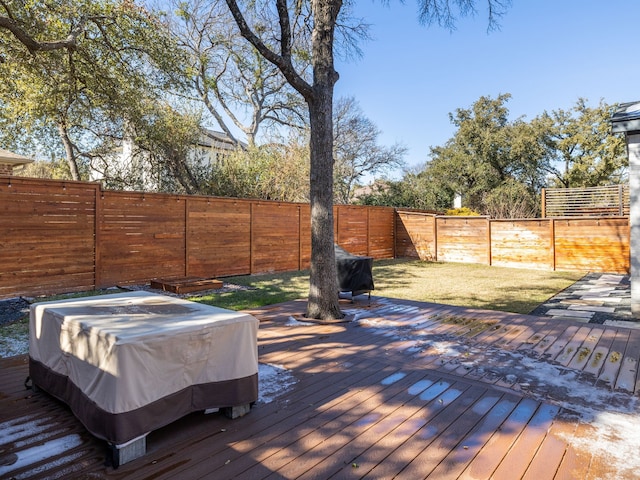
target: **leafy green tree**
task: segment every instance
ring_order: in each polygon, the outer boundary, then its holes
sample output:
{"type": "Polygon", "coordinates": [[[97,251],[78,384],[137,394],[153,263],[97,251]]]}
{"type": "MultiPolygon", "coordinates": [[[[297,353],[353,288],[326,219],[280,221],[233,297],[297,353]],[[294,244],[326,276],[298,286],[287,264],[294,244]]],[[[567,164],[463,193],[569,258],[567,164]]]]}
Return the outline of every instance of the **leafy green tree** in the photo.
{"type": "Polygon", "coordinates": [[[483,214],[495,218],[505,219],[508,218],[539,218],[541,211],[540,196],[531,192],[525,184],[515,179],[510,179],[505,182],[494,189],[485,193],[483,199],[483,214]]]}
{"type": "Polygon", "coordinates": [[[614,108],[601,102],[597,108],[589,108],[583,98],[570,111],[558,110],[543,114],[528,122],[521,118],[511,121],[506,106],[510,96],[505,94],[496,98],[482,97],[468,109],[458,109],[449,117],[458,130],[443,146],[431,148],[431,160],[421,172],[407,174],[401,183],[371,194],[364,202],[394,202],[398,206],[410,206],[416,208],[445,208],[450,205],[455,194],[461,194],[467,207],[497,218],[533,217],[540,214],[539,190],[549,185],[567,187],[595,186],[625,181],[627,162],[623,139],[610,135],[609,121],[614,108]],[[420,193],[412,196],[411,191],[420,193]]]}
{"type": "Polygon", "coordinates": [[[20,176],[32,178],[53,179],[70,179],[67,162],[54,159],[53,161],[47,161],[37,160],[32,163],[25,166],[18,174],[20,176]]]}
{"type": "Polygon", "coordinates": [[[511,95],[504,94],[495,99],[488,97],[481,97],[468,109],[457,108],[455,115],[450,113],[450,120],[457,128],[455,135],[443,146],[431,148],[431,159],[427,167],[432,178],[439,179],[450,190],[463,196],[465,205],[475,210],[482,211],[482,194],[497,187],[513,175],[518,167],[513,161],[510,149],[511,131],[506,104],[511,95]]]}
{"type": "Polygon", "coordinates": [[[457,109],[455,114],[450,115],[452,123],[458,128],[453,137],[442,146],[431,148],[431,159],[424,173],[436,184],[442,184],[439,188],[462,196],[464,205],[484,214],[503,217],[533,216],[537,210],[537,199],[541,188],[546,185],[547,175],[551,168],[551,160],[547,154],[548,122],[537,119],[529,123],[522,119],[510,120],[506,103],[510,98],[510,94],[503,94],[495,98],[481,96],[469,109],[457,109]]]}
{"type": "Polygon", "coordinates": [[[628,165],[624,138],[610,134],[610,119],[615,109],[615,105],[608,105],[601,100],[597,107],[589,107],[586,99],[580,98],[570,110],[559,109],[542,115],[538,121],[546,125],[545,143],[547,148],[546,154],[550,165],[551,185],[561,187],[586,187],[620,183],[625,181],[628,165]]]}
{"type": "MultiPolygon", "coordinates": [[[[159,98],[170,85],[176,86],[179,80],[177,66],[182,61],[171,37],[152,13],[132,2],[67,0],[52,3],[39,1],[32,2],[8,1],[1,5],[0,28],[11,33],[0,35],[0,50],[3,60],[0,64],[0,75],[7,80],[0,88],[3,123],[14,122],[14,132],[19,129],[32,134],[48,131],[47,138],[57,137],[57,144],[50,149],[54,152],[64,152],[72,179],[81,179],[82,163],[88,164],[92,157],[91,151],[105,139],[122,135],[124,121],[133,122],[143,117],[140,103],[159,98]]],[[[14,135],[1,141],[17,142],[21,137],[14,135]]]]}

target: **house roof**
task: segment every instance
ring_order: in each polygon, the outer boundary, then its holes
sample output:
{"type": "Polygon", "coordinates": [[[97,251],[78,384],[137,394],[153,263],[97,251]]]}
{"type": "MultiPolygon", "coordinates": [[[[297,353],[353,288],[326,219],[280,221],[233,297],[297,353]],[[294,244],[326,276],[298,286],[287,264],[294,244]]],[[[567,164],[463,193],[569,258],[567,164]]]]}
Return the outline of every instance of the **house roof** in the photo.
{"type": "Polygon", "coordinates": [[[27,164],[35,162],[30,158],[8,151],[9,150],[0,149],[0,163],[5,164],[10,164],[16,166],[18,166],[27,164]]]}
{"type": "Polygon", "coordinates": [[[635,132],[640,132],[640,101],[633,102],[621,103],[611,119],[613,133],[626,132],[626,133],[635,132]]]}
{"type": "MultiPolygon", "coordinates": [[[[221,150],[236,150],[236,143],[225,133],[207,129],[202,129],[202,133],[198,142],[200,146],[215,148],[221,150]]],[[[246,143],[240,141],[239,144],[243,149],[247,147],[246,143]]]]}

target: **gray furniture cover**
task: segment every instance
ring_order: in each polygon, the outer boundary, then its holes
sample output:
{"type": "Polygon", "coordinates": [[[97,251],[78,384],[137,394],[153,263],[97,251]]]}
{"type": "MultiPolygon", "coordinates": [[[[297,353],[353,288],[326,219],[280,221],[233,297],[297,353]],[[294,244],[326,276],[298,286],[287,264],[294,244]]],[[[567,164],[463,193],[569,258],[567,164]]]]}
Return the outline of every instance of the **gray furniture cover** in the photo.
{"type": "Polygon", "coordinates": [[[257,319],[250,315],[148,292],[129,292],[117,294],[38,303],[31,306],[30,323],[29,372],[34,384],[68,404],[75,415],[92,434],[115,445],[121,445],[197,410],[252,404],[258,397],[257,319]]]}

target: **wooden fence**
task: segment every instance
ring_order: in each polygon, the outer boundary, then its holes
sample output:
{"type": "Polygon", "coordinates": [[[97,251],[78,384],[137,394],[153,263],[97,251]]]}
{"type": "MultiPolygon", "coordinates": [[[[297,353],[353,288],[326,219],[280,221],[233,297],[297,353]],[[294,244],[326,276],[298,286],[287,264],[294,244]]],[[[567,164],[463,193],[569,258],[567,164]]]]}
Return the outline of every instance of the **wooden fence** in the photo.
{"type": "MultiPolygon", "coordinates": [[[[306,269],[310,260],[310,210],[308,205],[250,200],[127,192],[104,191],[95,183],[69,182],[0,176],[0,299],[21,295],[31,296],[147,282],[153,278],[213,277],[306,269]]],[[[336,242],[353,254],[372,256],[377,259],[403,257],[450,262],[464,262],[524,268],[616,272],[629,272],[629,223],[627,217],[531,219],[527,220],[492,220],[482,217],[444,217],[422,212],[400,211],[387,207],[335,206],[334,213],[336,242]]]]}
{"type": "Polygon", "coordinates": [[[409,257],[432,261],[476,263],[509,267],[552,270],[571,270],[628,273],[630,262],[630,230],[628,217],[594,217],[505,220],[495,220],[484,217],[443,217],[414,212],[396,211],[396,256],[409,257]]]}
{"type": "MultiPolygon", "coordinates": [[[[52,181],[0,176],[0,298],[86,290],[98,287],[143,283],[155,278],[199,277],[203,278],[305,269],[310,263],[310,205],[236,199],[127,192],[104,191],[95,183],[52,181]]],[[[372,256],[377,259],[394,257],[394,209],[386,207],[336,206],[334,210],[336,241],[353,254],[372,256]]]]}
{"type": "Polygon", "coordinates": [[[542,190],[542,214],[543,218],[556,217],[597,216],[628,216],[630,203],[629,190],[629,185],[612,185],[583,188],[554,188],[542,190]]]}

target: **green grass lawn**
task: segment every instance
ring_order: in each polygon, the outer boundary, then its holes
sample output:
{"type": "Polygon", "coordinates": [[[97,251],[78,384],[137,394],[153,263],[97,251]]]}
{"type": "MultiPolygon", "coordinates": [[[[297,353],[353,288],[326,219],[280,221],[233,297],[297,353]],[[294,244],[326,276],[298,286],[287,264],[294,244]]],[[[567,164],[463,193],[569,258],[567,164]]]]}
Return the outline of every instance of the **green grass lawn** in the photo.
{"type": "MultiPolygon", "coordinates": [[[[521,313],[528,313],[542,303],[582,277],[585,273],[514,269],[472,264],[423,262],[401,259],[375,261],[373,273],[376,288],[373,293],[378,296],[415,300],[521,313]]],[[[275,274],[242,276],[225,278],[226,282],[251,287],[253,289],[194,297],[193,300],[235,310],[251,308],[306,297],[308,293],[308,271],[275,274]]]]}
{"type": "MultiPolygon", "coordinates": [[[[542,303],[582,277],[582,272],[557,272],[493,267],[473,264],[441,263],[401,260],[382,260],[374,262],[374,279],[376,287],[373,295],[520,313],[528,313],[542,303]]],[[[225,282],[248,287],[244,289],[190,297],[192,300],[234,310],[248,309],[306,297],[308,293],[309,272],[303,271],[274,274],[240,276],[224,278],[225,282]]],[[[17,321],[0,326],[0,353],[9,351],[12,356],[27,350],[28,315],[17,321]]],[[[101,290],[67,295],[59,295],[40,299],[47,300],[110,293],[114,293],[118,290],[101,290]]]]}

